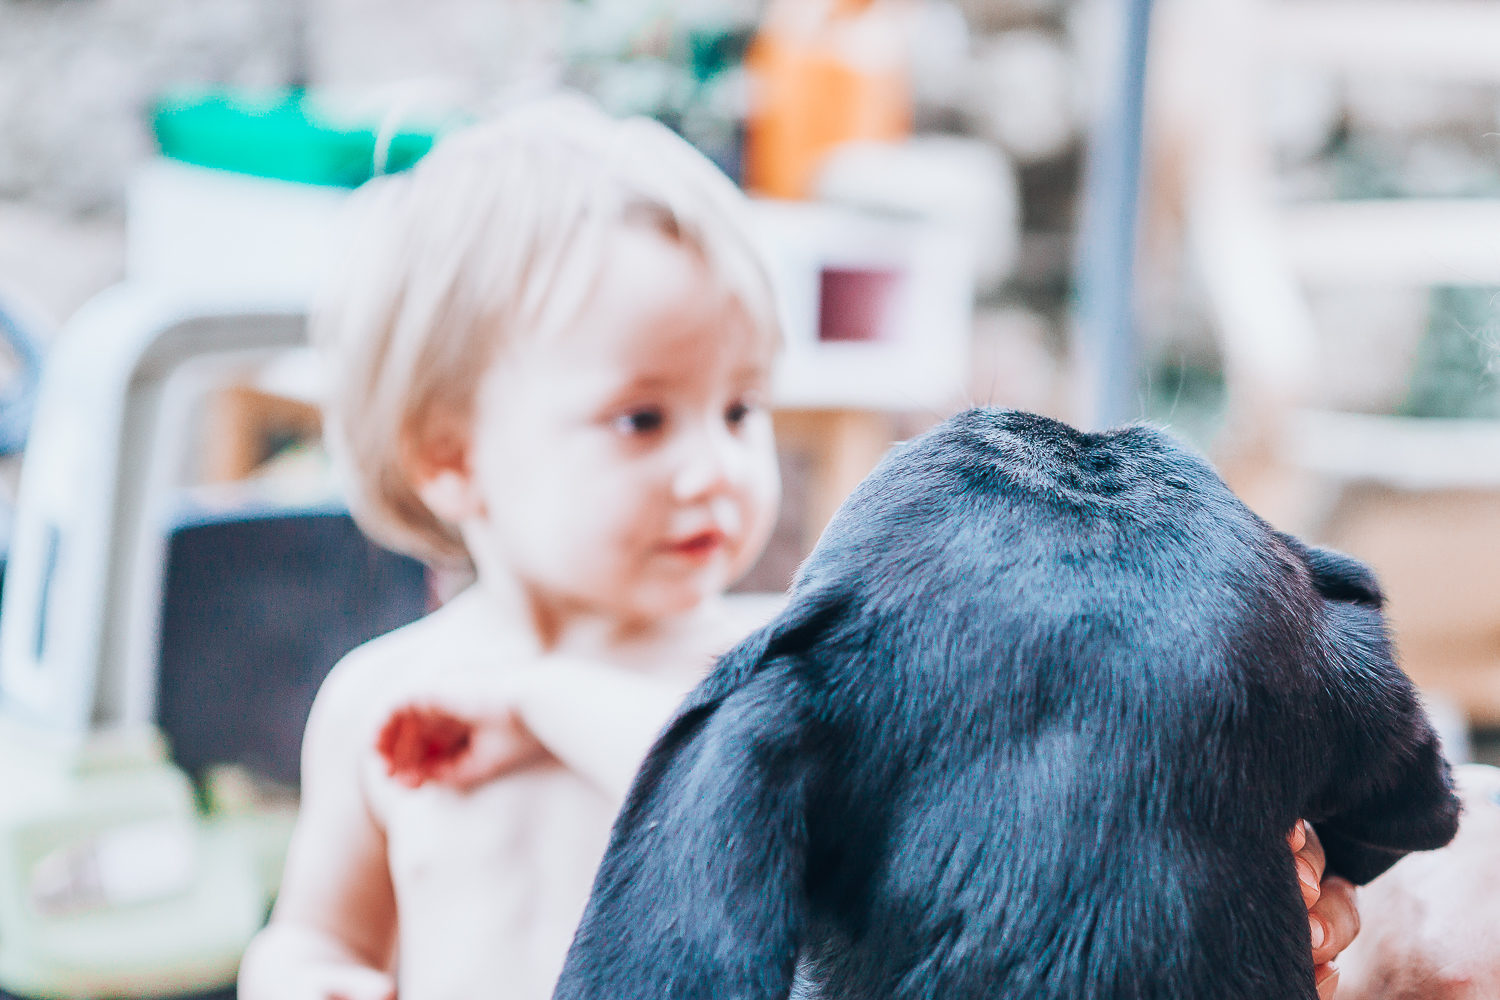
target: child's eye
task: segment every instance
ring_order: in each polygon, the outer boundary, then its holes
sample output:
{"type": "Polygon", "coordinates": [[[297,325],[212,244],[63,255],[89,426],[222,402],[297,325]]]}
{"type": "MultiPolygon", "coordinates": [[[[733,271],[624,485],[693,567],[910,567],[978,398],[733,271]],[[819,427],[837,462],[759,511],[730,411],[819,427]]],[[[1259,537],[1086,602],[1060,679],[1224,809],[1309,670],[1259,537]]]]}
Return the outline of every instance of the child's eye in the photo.
{"type": "Polygon", "coordinates": [[[612,423],[614,429],[621,434],[627,436],[639,436],[651,434],[661,429],[664,423],[664,414],[660,410],[652,408],[641,408],[621,415],[615,418],[612,423]]]}
{"type": "Polygon", "coordinates": [[[725,419],[727,424],[732,427],[738,427],[746,420],[753,411],[753,407],[750,403],[743,401],[737,401],[729,406],[725,413],[725,419]]]}

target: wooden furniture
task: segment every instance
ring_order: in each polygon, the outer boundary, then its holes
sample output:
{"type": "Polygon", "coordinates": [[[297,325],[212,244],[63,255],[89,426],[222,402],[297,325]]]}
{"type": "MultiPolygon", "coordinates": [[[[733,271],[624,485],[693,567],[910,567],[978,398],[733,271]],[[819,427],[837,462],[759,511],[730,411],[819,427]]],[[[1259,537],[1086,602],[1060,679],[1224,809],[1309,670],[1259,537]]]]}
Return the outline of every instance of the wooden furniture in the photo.
{"type": "Polygon", "coordinates": [[[234,482],[248,477],[270,457],[279,445],[296,440],[314,440],[320,435],[321,421],[317,407],[309,402],[270,393],[252,385],[238,384],[225,387],[209,401],[207,432],[203,448],[201,480],[212,483],[234,482]]]}
{"type": "Polygon", "coordinates": [[[805,497],[800,515],[809,548],[852,489],[871,471],[893,441],[892,419],[889,415],[868,410],[777,410],[773,417],[778,446],[784,453],[805,457],[808,474],[805,497]]]}

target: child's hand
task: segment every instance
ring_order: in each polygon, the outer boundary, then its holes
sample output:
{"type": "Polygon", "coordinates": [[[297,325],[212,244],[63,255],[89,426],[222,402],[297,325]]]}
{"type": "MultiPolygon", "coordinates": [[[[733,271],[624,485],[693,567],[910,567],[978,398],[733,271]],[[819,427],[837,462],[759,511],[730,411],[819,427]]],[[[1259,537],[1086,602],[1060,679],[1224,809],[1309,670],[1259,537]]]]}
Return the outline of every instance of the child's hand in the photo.
{"type": "Polygon", "coordinates": [[[376,748],[385,762],[388,776],[411,789],[430,781],[465,790],[546,759],[551,755],[523,723],[513,703],[506,698],[484,705],[481,699],[470,698],[464,708],[448,708],[429,701],[410,703],[393,711],[377,736],[376,748]]]}
{"type": "Polygon", "coordinates": [[[291,964],[279,971],[282,981],[275,984],[278,996],[283,1000],[396,1000],[395,980],[390,974],[368,967],[347,962],[326,961],[295,965],[291,964]]]}
{"type": "Polygon", "coordinates": [[[351,965],[340,965],[327,970],[328,974],[323,978],[317,993],[317,1000],[396,1000],[395,982],[392,976],[374,969],[351,965]]]}
{"type": "Polygon", "coordinates": [[[1326,864],[1326,857],[1314,830],[1306,821],[1299,820],[1288,836],[1304,901],[1308,908],[1315,976],[1320,1000],[1333,1000],[1339,980],[1339,972],[1333,961],[1353,940],[1359,929],[1359,919],[1354,900],[1354,886],[1338,876],[1323,877],[1326,864]]]}
{"type": "Polygon", "coordinates": [[[241,966],[237,996],[257,1000],[397,1000],[396,980],[390,972],[369,965],[343,942],[329,936],[325,931],[290,920],[278,920],[274,918],[249,945],[241,966]]]}

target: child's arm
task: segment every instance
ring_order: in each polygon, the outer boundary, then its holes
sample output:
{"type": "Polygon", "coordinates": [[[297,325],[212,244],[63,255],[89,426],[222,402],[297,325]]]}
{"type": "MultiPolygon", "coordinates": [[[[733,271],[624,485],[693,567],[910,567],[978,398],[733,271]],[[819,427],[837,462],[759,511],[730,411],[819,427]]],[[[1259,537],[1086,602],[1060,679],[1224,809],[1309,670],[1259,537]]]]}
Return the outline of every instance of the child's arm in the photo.
{"type": "MultiPolygon", "coordinates": [[[[430,730],[430,746],[453,744],[453,722],[465,728],[463,756],[429,778],[468,788],[533,762],[538,743],[573,769],[588,776],[613,795],[623,799],[645,753],[686,693],[682,688],[657,679],[578,661],[556,660],[522,673],[507,695],[481,707],[473,698],[445,709],[406,709],[410,720],[425,715],[447,720],[430,730]]],[[[1332,1000],[1339,979],[1333,960],[1352,942],[1360,927],[1351,884],[1333,875],[1325,876],[1326,856],[1311,826],[1300,822],[1289,838],[1309,915],[1320,1000],[1332,1000]]],[[[403,717],[398,711],[386,729],[403,717]]]]}
{"type": "Polygon", "coordinates": [[[553,659],[538,668],[522,686],[517,707],[522,722],[561,762],[588,778],[617,801],[623,801],[645,755],[691,687],[691,683],[648,676],[578,660],[553,659]]]}
{"type": "Polygon", "coordinates": [[[552,757],[581,774],[617,800],[623,800],[634,775],[651,744],[685,694],[688,686],[576,659],[548,658],[538,665],[516,671],[480,690],[468,685],[459,693],[429,692],[420,700],[397,709],[388,719],[376,742],[392,777],[412,787],[431,780],[466,789],[552,757]]]}
{"type": "Polygon", "coordinates": [[[318,694],[304,737],[301,804],[278,899],[269,924],[253,941],[242,962],[238,996],[244,1000],[384,1000],[395,997],[391,970],[396,922],[395,900],[387,862],[385,837],[370,813],[360,776],[361,758],[369,749],[365,680],[347,658],[329,677],[318,694]]]}

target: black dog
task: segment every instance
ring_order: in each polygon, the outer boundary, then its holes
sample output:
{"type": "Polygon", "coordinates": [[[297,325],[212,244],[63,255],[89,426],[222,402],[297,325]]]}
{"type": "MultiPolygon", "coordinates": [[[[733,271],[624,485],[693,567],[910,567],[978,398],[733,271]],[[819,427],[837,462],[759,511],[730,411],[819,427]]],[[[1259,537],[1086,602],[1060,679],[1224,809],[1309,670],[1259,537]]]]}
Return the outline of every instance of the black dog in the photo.
{"type": "Polygon", "coordinates": [[[799,963],[812,991],[825,998],[1315,1000],[1307,919],[1285,837],[1299,816],[1315,820],[1333,871],[1366,882],[1411,850],[1438,848],[1455,834],[1458,807],[1436,739],[1388,645],[1376,583],[1363,565],[1274,532],[1239,502],[1205,463],[1159,432],[1139,426],[1094,436],[1030,414],[972,411],[895,450],[845,504],[804,567],[784,614],[723,658],[652,749],[620,817],[556,995],[560,1000],[740,1000],[787,997],[799,963]]]}

